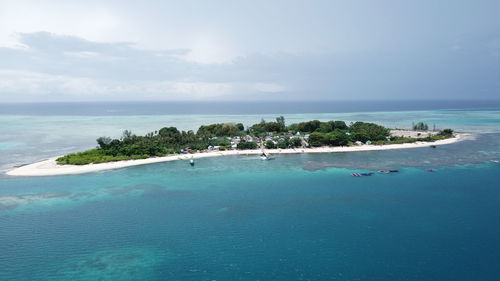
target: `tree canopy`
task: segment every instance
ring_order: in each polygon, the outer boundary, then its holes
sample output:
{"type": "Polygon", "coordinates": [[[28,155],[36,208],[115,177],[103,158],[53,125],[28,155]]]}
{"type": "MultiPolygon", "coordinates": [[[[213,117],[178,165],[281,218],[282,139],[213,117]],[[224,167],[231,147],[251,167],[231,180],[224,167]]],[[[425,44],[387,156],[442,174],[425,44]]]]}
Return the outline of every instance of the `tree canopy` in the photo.
{"type": "Polygon", "coordinates": [[[412,126],[413,128],[413,130],[420,131],[426,131],[428,130],[428,126],[427,124],[422,122],[419,122],[417,123],[412,126]]]}
{"type": "MultiPolygon", "coordinates": [[[[182,131],[173,126],[161,128],[157,131],[151,132],[143,136],[137,136],[128,130],[124,130],[120,139],[113,139],[109,137],[100,137],[96,140],[97,148],[82,152],[69,154],[57,159],[59,164],[74,164],[79,165],[91,163],[98,163],[131,159],[138,159],[156,156],[163,156],[184,151],[200,151],[205,150],[209,147],[217,147],[222,150],[235,148],[240,149],[255,149],[262,144],[269,149],[278,148],[301,147],[308,144],[313,147],[326,145],[331,146],[342,146],[349,145],[357,141],[365,142],[370,141],[380,143],[412,142],[416,139],[410,139],[390,137],[389,129],[373,123],[363,122],[352,123],[348,126],[344,121],[324,121],[314,120],[286,125],[284,116],[278,116],[275,121],[266,122],[265,120],[251,126],[245,132],[243,123],[220,123],[200,126],[196,133],[192,131],[182,131]]],[[[454,132],[450,129],[445,129],[435,136],[421,139],[430,141],[452,136],[454,132]]],[[[419,129],[423,127],[417,123],[419,129]]]]}

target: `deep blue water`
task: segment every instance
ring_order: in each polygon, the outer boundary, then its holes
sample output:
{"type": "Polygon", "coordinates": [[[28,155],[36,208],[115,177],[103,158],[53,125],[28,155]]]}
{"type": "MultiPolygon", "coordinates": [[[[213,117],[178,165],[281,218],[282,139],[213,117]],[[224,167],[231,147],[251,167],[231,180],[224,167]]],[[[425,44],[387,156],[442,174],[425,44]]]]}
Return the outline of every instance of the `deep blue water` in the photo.
{"type": "Polygon", "coordinates": [[[303,169],[304,160],[299,156],[281,156],[274,161],[264,162],[247,158],[201,159],[193,170],[184,162],[173,162],[88,175],[12,180],[2,193],[19,193],[23,186],[29,186],[29,194],[38,194],[38,199],[33,198],[10,210],[5,210],[0,218],[1,229],[0,234],[0,280],[92,280],[98,276],[108,280],[128,279],[169,280],[495,280],[500,274],[497,264],[500,250],[500,224],[498,174],[500,166],[492,164],[478,164],[471,167],[443,167],[433,174],[417,168],[403,167],[400,174],[356,178],[349,176],[350,170],[338,168],[312,171],[303,169]]]}
{"type": "MultiPolygon", "coordinates": [[[[500,238],[500,165],[489,160],[500,159],[500,111],[491,110],[438,110],[344,114],[289,114],[286,120],[319,119],[339,119],[377,121],[387,124],[406,124],[421,120],[473,133],[474,139],[436,148],[311,155],[276,155],[274,161],[261,161],[255,157],[230,157],[198,159],[194,168],[184,161],[169,162],[90,174],[50,177],[18,177],[0,176],[0,280],[400,280],[500,280],[500,238]],[[359,178],[349,176],[354,173],[391,169],[399,169],[400,173],[359,178]],[[430,168],[438,170],[433,173],[425,172],[430,168]]],[[[220,121],[242,118],[248,122],[269,116],[262,115],[172,116],[161,115],[149,117],[137,115],[99,117],[91,114],[79,116],[40,114],[35,117],[20,113],[0,116],[2,166],[8,168],[17,163],[53,155],[65,149],[81,149],[93,144],[84,141],[89,135],[118,132],[125,125],[130,129],[175,123],[185,126],[205,120],[220,121]]]]}

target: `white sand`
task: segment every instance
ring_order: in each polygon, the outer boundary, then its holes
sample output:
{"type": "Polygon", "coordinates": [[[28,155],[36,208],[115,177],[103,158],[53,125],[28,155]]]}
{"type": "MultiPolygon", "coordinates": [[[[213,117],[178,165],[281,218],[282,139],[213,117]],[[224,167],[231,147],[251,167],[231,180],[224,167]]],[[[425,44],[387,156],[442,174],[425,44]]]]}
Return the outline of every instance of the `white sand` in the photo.
{"type": "Polygon", "coordinates": [[[423,131],[405,130],[391,129],[390,132],[391,136],[403,137],[410,138],[420,138],[433,136],[439,134],[439,131],[423,131]]]}
{"type": "MultiPolygon", "coordinates": [[[[135,160],[129,160],[96,164],[80,165],[58,165],[55,160],[57,157],[16,168],[7,172],[8,175],[17,176],[49,176],[87,173],[133,166],[164,162],[178,160],[185,160],[209,157],[213,157],[239,155],[258,155],[262,153],[260,149],[250,150],[238,151],[238,150],[214,152],[203,152],[191,154],[175,155],[135,160]]],[[[467,134],[457,134],[452,138],[431,142],[421,142],[402,144],[380,145],[365,145],[345,147],[327,147],[287,149],[266,149],[266,152],[276,155],[283,154],[312,153],[354,152],[379,150],[402,149],[423,147],[427,147],[433,145],[443,145],[457,142],[471,136],[467,134]]]]}

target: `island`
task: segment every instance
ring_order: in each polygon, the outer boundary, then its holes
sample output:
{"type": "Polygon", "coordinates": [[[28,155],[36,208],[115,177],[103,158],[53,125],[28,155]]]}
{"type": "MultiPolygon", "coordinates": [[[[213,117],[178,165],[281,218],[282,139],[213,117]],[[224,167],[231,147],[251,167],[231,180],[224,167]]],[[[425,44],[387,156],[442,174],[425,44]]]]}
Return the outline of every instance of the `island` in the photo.
{"type": "Polygon", "coordinates": [[[165,127],[142,136],[138,136],[126,129],[120,138],[101,137],[97,139],[97,148],[70,154],[19,167],[7,172],[8,175],[31,176],[57,175],[83,173],[176,160],[232,155],[281,154],[361,151],[395,149],[441,145],[458,141],[462,136],[450,129],[438,130],[428,130],[427,124],[421,122],[414,124],[412,130],[390,129],[374,123],[357,121],[347,124],[343,121],[324,121],[314,120],[286,125],[284,116],[280,116],[274,121],[264,121],[246,127],[241,123],[220,123],[200,126],[197,131],[182,131],[174,127],[165,127]]]}

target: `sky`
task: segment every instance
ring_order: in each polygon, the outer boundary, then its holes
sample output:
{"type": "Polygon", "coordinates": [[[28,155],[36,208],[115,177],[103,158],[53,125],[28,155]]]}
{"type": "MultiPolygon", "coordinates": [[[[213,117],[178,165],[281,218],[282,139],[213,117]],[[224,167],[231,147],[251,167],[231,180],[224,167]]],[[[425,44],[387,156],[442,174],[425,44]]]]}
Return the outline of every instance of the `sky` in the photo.
{"type": "Polygon", "coordinates": [[[0,0],[0,102],[107,101],[222,101],[283,100],[292,101],[345,100],[500,99],[500,1],[433,0],[323,1],[265,0],[157,1],[71,1],[46,1],[0,0]]]}

